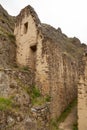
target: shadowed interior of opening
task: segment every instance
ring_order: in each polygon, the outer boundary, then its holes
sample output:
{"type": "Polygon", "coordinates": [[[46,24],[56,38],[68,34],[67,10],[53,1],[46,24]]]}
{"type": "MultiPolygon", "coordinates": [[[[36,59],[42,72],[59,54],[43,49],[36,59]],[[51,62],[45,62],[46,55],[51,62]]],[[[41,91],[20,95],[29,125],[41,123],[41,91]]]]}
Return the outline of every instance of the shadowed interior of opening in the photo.
{"type": "Polygon", "coordinates": [[[36,52],[37,48],[36,45],[34,45],[30,47],[33,52],[36,52]]]}
{"type": "Polygon", "coordinates": [[[27,21],[24,25],[24,34],[26,34],[28,30],[28,23],[27,21]]]}

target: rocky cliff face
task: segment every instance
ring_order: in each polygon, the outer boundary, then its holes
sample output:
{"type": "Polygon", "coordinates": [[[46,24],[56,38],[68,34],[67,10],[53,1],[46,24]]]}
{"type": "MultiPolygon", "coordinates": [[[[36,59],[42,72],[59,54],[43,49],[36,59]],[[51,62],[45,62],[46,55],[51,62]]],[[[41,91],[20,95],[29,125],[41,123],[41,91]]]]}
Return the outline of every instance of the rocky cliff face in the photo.
{"type": "Polygon", "coordinates": [[[15,19],[15,18],[11,16],[5,11],[1,5],[0,6],[0,67],[5,67],[5,68],[10,65],[13,64],[14,64],[15,60],[15,52],[16,48],[15,50],[16,47],[15,42],[15,38],[13,34],[14,27],[15,21],[14,23],[15,19]]]}

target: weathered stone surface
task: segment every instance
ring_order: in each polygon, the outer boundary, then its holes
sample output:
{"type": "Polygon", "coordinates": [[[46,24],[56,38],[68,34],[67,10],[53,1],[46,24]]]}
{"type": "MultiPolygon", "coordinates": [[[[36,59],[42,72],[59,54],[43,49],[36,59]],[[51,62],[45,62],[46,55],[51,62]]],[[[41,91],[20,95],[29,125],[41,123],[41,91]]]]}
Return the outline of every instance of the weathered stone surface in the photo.
{"type": "Polygon", "coordinates": [[[78,88],[78,129],[81,130],[86,130],[87,128],[87,56],[85,52],[84,54],[81,60],[80,59],[80,64],[79,69],[80,67],[79,72],[78,88]]]}
{"type": "MultiPolygon", "coordinates": [[[[30,6],[25,7],[16,18],[9,16],[7,12],[0,6],[0,21],[0,99],[2,99],[4,103],[8,102],[5,110],[0,107],[0,129],[3,130],[19,130],[17,129],[24,130],[50,130],[49,125],[50,119],[58,118],[61,114],[67,107],[72,100],[77,97],[77,85],[79,86],[78,93],[79,100],[78,105],[79,105],[78,110],[79,108],[78,115],[83,117],[79,119],[79,123],[82,119],[86,119],[86,116],[82,116],[81,113],[86,110],[86,103],[85,105],[86,99],[86,84],[86,57],[81,61],[83,64],[80,69],[80,73],[78,76],[79,68],[79,61],[81,57],[86,46],[81,44],[79,39],[75,38],[69,38],[64,34],[62,32],[60,28],[56,29],[49,25],[41,23],[34,9],[30,6]],[[32,87],[35,87],[39,88],[42,97],[46,100],[43,105],[33,106],[33,91],[32,87]],[[14,25],[14,20],[16,23],[14,32],[15,38],[13,34],[14,25]],[[81,102],[83,103],[84,108],[81,108],[81,102]],[[49,99],[45,99],[46,96],[49,99]],[[79,78],[79,83],[77,82],[79,78]],[[46,103],[49,101],[49,104],[46,103]],[[15,40],[16,37],[16,42],[15,40]]],[[[85,121],[84,124],[84,128],[81,122],[78,129],[86,130],[85,121]]]]}
{"type": "MultiPolygon", "coordinates": [[[[20,129],[18,128],[25,130],[26,128],[26,130],[30,128],[30,125],[25,125],[29,122],[26,116],[30,116],[30,115],[29,111],[32,103],[31,100],[31,98],[27,90],[31,90],[32,89],[31,86],[33,85],[34,81],[34,74],[32,72],[28,71],[14,69],[4,69],[0,70],[0,126],[1,130],[3,129],[10,130],[10,129],[13,130],[20,129]],[[9,105],[11,106],[8,106],[10,101],[11,102],[13,103],[9,105]],[[6,105],[6,109],[5,107],[6,105]],[[31,82],[28,82],[29,81],[31,82]]],[[[31,123],[31,129],[33,130],[33,127],[34,129],[37,127],[34,127],[34,122],[32,120],[31,123]]],[[[30,118],[31,120],[31,117],[30,118]]]]}
{"type": "MultiPolygon", "coordinates": [[[[51,26],[46,24],[42,24],[39,20],[36,14],[35,15],[31,13],[31,8],[32,7],[28,6],[22,10],[19,15],[18,15],[14,33],[16,37],[17,50],[17,54],[16,59],[17,57],[17,63],[22,66],[27,66],[31,68],[35,73],[35,82],[37,86],[40,90],[43,96],[48,95],[51,97],[50,110],[51,115],[50,113],[51,118],[55,118],[60,116],[61,114],[72,100],[77,97],[77,92],[78,72],[78,65],[79,57],[82,55],[84,48],[81,44],[78,38],[69,38],[64,34],[62,33],[61,29],[56,29],[51,26]]],[[[35,117],[36,117],[36,109],[34,109],[33,108],[35,117]]],[[[32,12],[34,11],[33,9],[32,12]]]]}
{"type": "Polygon", "coordinates": [[[45,104],[45,105],[32,108],[31,109],[33,117],[34,118],[37,120],[37,125],[39,125],[39,127],[37,126],[39,129],[42,128],[42,130],[44,130],[44,128],[47,129],[49,129],[49,125],[47,125],[49,122],[49,118],[50,120],[49,116],[50,118],[49,108],[47,104],[45,104]]]}
{"type": "Polygon", "coordinates": [[[0,69],[3,65],[4,68],[10,67],[8,66],[16,64],[15,63],[15,58],[16,52],[15,52],[16,50],[15,37],[13,33],[15,23],[14,22],[14,17],[10,16],[3,8],[0,4],[0,69]]]}
{"type": "MultiPolygon", "coordinates": [[[[43,46],[42,53],[42,58],[37,61],[39,66],[41,66],[40,63],[41,65],[42,63],[42,71],[37,67],[38,70],[36,74],[38,74],[36,78],[37,78],[38,76],[39,80],[38,79],[39,83],[41,79],[41,83],[41,84],[37,86],[41,86],[42,84],[42,93],[46,93],[50,94],[52,100],[51,101],[51,106],[50,104],[52,117],[59,116],[61,113],[67,106],[77,95],[77,85],[78,73],[77,75],[78,69],[78,64],[75,59],[68,56],[68,54],[61,51],[57,43],[52,43],[52,41],[48,41],[48,40],[44,42],[43,41],[42,48],[43,46]],[[41,72],[44,73],[45,77],[45,78],[42,83],[42,79],[41,72]],[[41,63],[40,60],[41,59],[43,59],[43,62],[41,63]],[[44,61],[44,57],[46,58],[44,61]],[[47,65],[47,67],[45,67],[45,65],[47,65]],[[44,65],[44,62],[46,64],[44,65]],[[57,52],[58,50],[58,54],[57,52]],[[48,85],[47,83],[48,81],[48,85]],[[46,86],[47,84],[47,88],[46,86]],[[46,63],[45,62],[46,61],[46,63]]],[[[39,56],[41,57],[41,55],[39,56]]]]}
{"type": "Polygon", "coordinates": [[[28,66],[33,69],[35,70],[36,56],[37,42],[37,38],[38,28],[37,30],[39,23],[40,25],[40,20],[39,20],[37,15],[34,10],[31,6],[28,6],[20,12],[19,16],[17,16],[16,29],[15,27],[14,33],[16,36],[17,52],[17,62],[18,64],[24,66],[22,65],[28,66]],[[25,31],[26,29],[26,33],[25,31]]]}

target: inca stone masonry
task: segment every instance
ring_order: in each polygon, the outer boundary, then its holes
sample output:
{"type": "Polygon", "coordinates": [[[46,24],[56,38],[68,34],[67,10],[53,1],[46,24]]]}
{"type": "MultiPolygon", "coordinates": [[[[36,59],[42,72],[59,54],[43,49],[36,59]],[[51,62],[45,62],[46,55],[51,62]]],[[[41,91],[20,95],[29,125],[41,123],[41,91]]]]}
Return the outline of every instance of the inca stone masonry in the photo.
{"type": "MultiPolygon", "coordinates": [[[[35,83],[41,91],[42,95],[46,95],[46,94],[51,96],[50,111],[50,115],[52,118],[59,117],[68,105],[71,102],[78,96],[78,115],[79,119],[78,120],[79,130],[86,130],[87,128],[87,123],[86,125],[87,119],[87,115],[86,117],[87,110],[87,106],[86,102],[87,95],[86,91],[87,87],[87,83],[86,78],[87,78],[86,69],[87,67],[85,67],[84,74],[82,75],[79,74],[80,69],[79,68],[79,62],[80,56],[82,56],[84,51],[84,47],[77,38],[69,38],[64,34],[62,32],[60,28],[56,29],[49,25],[41,23],[36,13],[32,7],[28,6],[23,9],[22,9],[20,13],[17,17],[14,33],[16,37],[16,43],[17,47],[16,54],[16,60],[18,65],[28,67],[34,72],[35,76],[35,83]],[[81,93],[79,93],[79,88],[81,91],[81,93]],[[77,92],[77,87],[78,89],[78,95],[77,92]]],[[[87,58],[85,58],[85,62],[86,60],[87,58]]]]}

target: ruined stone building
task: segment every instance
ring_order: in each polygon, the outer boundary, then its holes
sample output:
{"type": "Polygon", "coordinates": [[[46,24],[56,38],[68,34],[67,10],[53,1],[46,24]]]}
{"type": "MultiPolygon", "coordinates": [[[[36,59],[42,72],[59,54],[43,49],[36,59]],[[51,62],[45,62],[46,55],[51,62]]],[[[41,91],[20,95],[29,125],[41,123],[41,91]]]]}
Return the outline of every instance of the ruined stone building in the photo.
{"type": "Polygon", "coordinates": [[[87,52],[85,53],[84,54],[80,62],[80,67],[78,85],[78,130],[86,130],[87,128],[87,52]]]}
{"type": "Polygon", "coordinates": [[[14,33],[16,37],[17,52],[16,56],[17,64],[20,66],[26,66],[32,69],[35,73],[35,82],[38,87],[43,95],[47,95],[45,94],[51,95],[52,100],[51,105],[51,110],[52,116],[59,116],[61,113],[73,99],[77,96],[77,92],[78,66],[78,58],[83,49],[81,45],[79,40],[76,38],[69,38],[65,35],[62,32],[60,28],[56,29],[49,25],[41,23],[36,13],[32,7],[28,6],[23,9],[17,17],[17,19],[14,33]]]}
{"type": "MultiPolygon", "coordinates": [[[[36,13],[32,7],[28,6],[21,10],[20,14],[16,17],[13,17],[8,14],[0,4],[0,130],[42,130],[58,130],[59,128],[58,120],[65,110],[71,105],[73,101],[76,101],[78,95],[78,130],[86,130],[87,126],[86,121],[87,123],[87,53],[84,53],[84,50],[87,50],[85,44],[81,44],[80,40],[75,37],[74,38],[70,38],[64,34],[62,32],[60,28],[56,29],[49,25],[41,23],[36,13]],[[39,91],[39,97],[34,97],[34,89],[39,91]],[[47,102],[47,96],[49,100],[47,102]]],[[[72,123],[77,123],[77,118],[76,113],[74,115],[76,120],[72,123]]],[[[75,103],[75,109],[77,106],[75,103]]]]}

